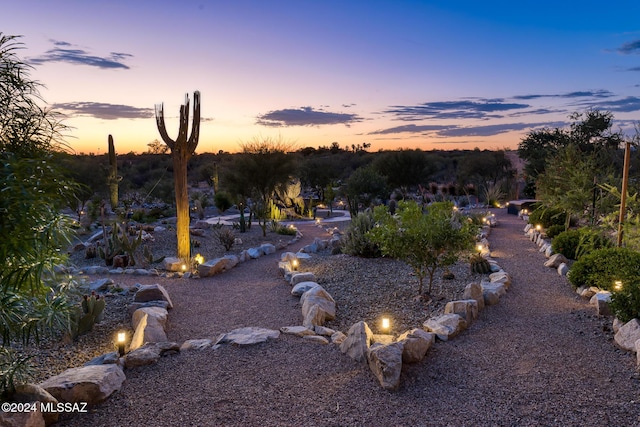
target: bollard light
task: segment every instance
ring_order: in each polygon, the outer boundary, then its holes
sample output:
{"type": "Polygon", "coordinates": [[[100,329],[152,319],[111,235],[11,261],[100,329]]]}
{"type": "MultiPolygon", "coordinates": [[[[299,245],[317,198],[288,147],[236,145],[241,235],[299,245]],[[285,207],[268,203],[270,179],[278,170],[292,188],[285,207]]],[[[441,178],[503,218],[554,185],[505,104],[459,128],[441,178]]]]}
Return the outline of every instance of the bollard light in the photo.
{"type": "Polygon", "coordinates": [[[538,224],[536,226],[535,225],[536,231],[540,232],[542,228],[543,227],[539,224],[538,224]]]}
{"type": "Polygon", "coordinates": [[[199,265],[204,263],[205,261],[204,257],[200,254],[199,253],[194,256],[194,261],[196,265],[199,265]]]}
{"type": "Polygon", "coordinates": [[[117,335],[117,345],[118,353],[119,357],[123,357],[125,353],[126,333],[124,332],[118,332],[117,335]]]}
{"type": "Polygon", "coordinates": [[[292,269],[295,271],[297,271],[299,266],[299,262],[298,259],[294,259],[291,261],[292,269]]]}
{"type": "Polygon", "coordinates": [[[383,317],[381,320],[381,327],[383,331],[387,331],[390,329],[391,323],[390,318],[386,317],[383,317]]]}
{"type": "Polygon", "coordinates": [[[619,291],[621,290],[623,286],[622,281],[618,280],[614,281],[614,290],[619,291]]]}

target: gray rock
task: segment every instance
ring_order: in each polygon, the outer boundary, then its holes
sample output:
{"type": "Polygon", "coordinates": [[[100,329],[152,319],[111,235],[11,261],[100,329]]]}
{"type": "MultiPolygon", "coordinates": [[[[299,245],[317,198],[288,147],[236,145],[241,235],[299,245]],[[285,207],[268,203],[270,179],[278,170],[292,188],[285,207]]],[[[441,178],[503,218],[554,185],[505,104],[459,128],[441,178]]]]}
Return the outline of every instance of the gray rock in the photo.
{"type": "Polygon", "coordinates": [[[564,255],[560,254],[553,254],[544,264],[545,267],[553,268],[557,269],[560,265],[562,263],[568,263],[568,260],[564,255]]]}
{"type": "Polygon", "coordinates": [[[168,341],[164,328],[160,323],[156,317],[151,317],[148,313],[143,312],[141,317],[138,319],[134,334],[129,347],[130,352],[136,350],[147,343],[155,343],[168,341]]]}
{"type": "Polygon", "coordinates": [[[364,362],[367,358],[367,352],[373,340],[373,333],[364,321],[360,321],[351,326],[345,338],[340,345],[341,352],[347,354],[353,359],[359,362],[364,362]]]}
{"type": "Polygon", "coordinates": [[[154,300],[155,301],[140,302],[136,302],[129,304],[128,310],[129,316],[133,316],[134,312],[141,308],[148,307],[158,307],[168,309],[169,304],[168,301],[154,300]]]}
{"type": "Polygon", "coordinates": [[[615,334],[614,339],[617,345],[621,348],[628,351],[634,352],[636,351],[636,347],[635,343],[640,339],[640,321],[637,319],[633,319],[621,326],[615,334]]]}
{"type": "Polygon", "coordinates": [[[491,283],[502,283],[505,285],[505,289],[509,289],[512,283],[511,276],[507,273],[503,271],[499,271],[499,272],[492,273],[489,275],[489,279],[491,283]]]}
{"type": "Polygon", "coordinates": [[[113,364],[118,363],[119,357],[118,353],[114,351],[114,352],[107,353],[96,357],[85,363],[84,366],[98,365],[109,364],[113,364]]]}
{"type": "Polygon", "coordinates": [[[558,275],[562,276],[566,276],[569,270],[569,268],[567,264],[565,263],[559,263],[561,264],[557,267],[557,271],[558,275]]]}
{"type": "Polygon", "coordinates": [[[156,301],[156,300],[168,302],[168,309],[174,308],[168,293],[165,288],[158,284],[153,284],[151,285],[141,285],[136,293],[134,297],[134,302],[141,302],[156,301]]]}
{"type": "Polygon", "coordinates": [[[336,315],[336,308],[335,301],[327,291],[319,285],[304,292],[301,297],[303,321],[303,326],[311,329],[316,326],[323,326],[327,320],[333,320],[336,315]]]}
{"type": "Polygon", "coordinates": [[[307,335],[303,336],[303,339],[307,341],[313,342],[321,344],[329,344],[329,342],[327,338],[322,336],[317,335],[313,334],[315,335],[307,335]]]}
{"type": "Polygon", "coordinates": [[[545,252],[545,256],[546,258],[550,258],[554,253],[553,249],[551,244],[546,248],[545,252]]]}
{"type": "Polygon", "coordinates": [[[427,332],[421,329],[416,328],[402,334],[398,337],[397,341],[402,343],[403,345],[402,359],[403,363],[413,363],[420,362],[425,356],[430,347],[435,341],[435,334],[427,332]]]}
{"type": "Polygon", "coordinates": [[[228,255],[210,260],[198,265],[198,272],[201,277],[207,277],[215,275],[228,270],[236,266],[239,262],[238,256],[233,255],[228,255]]]}
{"type": "Polygon", "coordinates": [[[40,412],[40,407],[36,411],[18,412],[0,412],[0,426],[5,427],[45,427],[44,413],[40,412]]]}
{"type": "Polygon", "coordinates": [[[315,335],[315,332],[303,326],[286,326],[280,328],[280,332],[297,336],[302,337],[309,335],[315,335]]]}
{"type": "Polygon", "coordinates": [[[43,388],[59,401],[75,403],[85,402],[92,406],[105,400],[112,394],[120,389],[125,379],[125,375],[121,367],[116,364],[108,364],[106,365],[97,365],[74,368],[69,369],[58,375],[50,378],[38,385],[43,388]]]}
{"type": "Polygon", "coordinates": [[[479,283],[470,283],[466,285],[463,294],[463,299],[474,299],[478,304],[478,310],[483,310],[485,305],[482,287],[479,283]]]}
{"type": "Polygon", "coordinates": [[[252,259],[256,259],[263,255],[264,255],[263,249],[259,247],[257,248],[249,248],[247,251],[247,255],[252,259]]]}
{"type": "Polygon", "coordinates": [[[435,333],[438,338],[443,341],[446,341],[456,336],[467,327],[466,322],[461,316],[454,314],[444,314],[430,319],[429,319],[422,325],[426,331],[435,333]]]}
{"type": "Polygon", "coordinates": [[[276,248],[273,244],[269,243],[265,243],[260,246],[261,251],[266,255],[272,254],[276,252],[276,248]]]}
{"type": "Polygon", "coordinates": [[[89,291],[96,292],[100,292],[105,291],[107,290],[109,286],[114,284],[114,281],[110,278],[102,278],[96,280],[89,283],[89,291]]]}
{"type": "Polygon", "coordinates": [[[610,305],[611,299],[611,292],[607,291],[596,292],[590,299],[590,304],[595,306],[598,315],[603,316],[607,316],[611,315],[610,305]]]}
{"type": "Polygon", "coordinates": [[[326,336],[332,336],[336,331],[330,328],[329,328],[322,326],[316,326],[315,325],[314,330],[317,335],[326,336]]]}
{"type": "MultiPolygon", "coordinates": [[[[59,401],[43,388],[41,386],[34,384],[17,384],[12,399],[13,401],[21,403],[41,402],[46,403],[57,404],[59,401]]],[[[43,420],[42,424],[33,423],[17,424],[4,423],[0,419],[0,426],[5,426],[22,425],[26,426],[49,425],[58,421],[59,416],[59,412],[46,412],[41,414],[43,420]]]]}
{"type": "Polygon", "coordinates": [[[240,345],[250,345],[265,342],[269,339],[276,339],[280,336],[280,331],[256,327],[244,327],[232,331],[222,335],[216,342],[216,345],[226,343],[240,345]]]}
{"type": "Polygon", "coordinates": [[[290,283],[293,286],[301,282],[309,281],[312,282],[317,282],[316,278],[314,273],[310,272],[302,272],[298,273],[294,273],[291,278],[290,283]]]}
{"type": "Polygon", "coordinates": [[[163,265],[165,270],[175,272],[183,271],[182,270],[183,261],[180,258],[174,257],[166,257],[163,261],[163,265]]]}
{"type": "Polygon", "coordinates": [[[341,345],[347,337],[345,334],[340,331],[336,331],[335,333],[331,335],[331,342],[337,345],[341,345]]]}
{"type": "Polygon", "coordinates": [[[292,288],[291,293],[293,296],[297,296],[300,297],[307,291],[311,289],[316,286],[319,286],[317,282],[311,281],[303,281],[305,282],[300,282],[298,283],[292,288]]]}
{"type": "Polygon", "coordinates": [[[294,260],[297,259],[296,254],[292,252],[285,252],[281,254],[281,261],[284,262],[289,262],[294,260]]]}
{"type": "Polygon", "coordinates": [[[180,346],[180,351],[197,350],[203,350],[208,348],[212,346],[213,341],[209,339],[193,339],[187,340],[180,346]]]}
{"type": "Polygon", "coordinates": [[[146,314],[151,318],[155,318],[156,321],[161,325],[163,329],[165,328],[168,316],[168,312],[167,309],[160,307],[142,307],[135,311],[132,317],[132,326],[135,331],[142,317],[146,314]]]}
{"type": "Polygon", "coordinates": [[[468,299],[464,300],[450,301],[445,305],[444,314],[456,314],[462,317],[466,322],[467,326],[471,325],[471,324],[478,316],[478,305],[476,299],[468,299]]]}
{"type": "Polygon", "coordinates": [[[400,376],[402,365],[403,345],[400,341],[394,343],[385,345],[381,344],[375,344],[368,349],[367,358],[369,367],[385,390],[394,390],[398,388],[400,384],[400,376]]]}

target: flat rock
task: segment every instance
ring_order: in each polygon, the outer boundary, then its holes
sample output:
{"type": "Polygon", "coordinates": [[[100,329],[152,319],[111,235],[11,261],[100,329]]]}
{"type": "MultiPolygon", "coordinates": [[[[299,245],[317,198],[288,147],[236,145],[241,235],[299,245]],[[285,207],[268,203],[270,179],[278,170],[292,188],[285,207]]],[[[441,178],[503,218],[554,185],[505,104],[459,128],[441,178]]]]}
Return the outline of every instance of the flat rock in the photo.
{"type": "Polygon", "coordinates": [[[180,346],[180,351],[197,350],[203,350],[208,348],[212,346],[213,342],[211,339],[193,339],[187,340],[180,346]]]}
{"type": "Polygon", "coordinates": [[[226,343],[238,345],[250,345],[265,342],[269,339],[276,339],[280,336],[280,331],[257,327],[244,327],[232,331],[222,335],[216,342],[216,345],[226,343]]]}
{"type": "Polygon", "coordinates": [[[50,378],[39,384],[44,389],[59,401],[75,403],[84,402],[93,405],[101,402],[105,400],[112,394],[120,389],[125,379],[125,375],[121,367],[116,364],[86,366],[69,369],[58,375],[50,378]]]}
{"type": "Polygon", "coordinates": [[[304,326],[286,326],[280,328],[280,332],[297,336],[302,337],[309,335],[315,335],[315,332],[304,326]]]}
{"type": "Polygon", "coordinates": [[[303,339],[307,341],[313,342],[321,344],[329,344],[329,342],[327,338],[322,336],[316,335],[305,335],[307,336],[303,336],[303,339]]]}
{"type": "Polygon", "coordinates": [[[103,278],[95,280],[89,283],[89,288],[88,286],[89,291],[94,292],[102,292],[107,290],[109,286],[114,284],[114,281],[110,278],[103,278]]]}
{"type": "Polygon", "coordinates": [[[308,281],[311,282],[317,282],[317,280],[315,274],[311,272],[301,272],[299,273],[294,273],[291,277],[290,283],[293,287],[294,286],[299,283],[308,281]]]}
{"type": "Polygon", "coordinates": [[[291,293],[293,296],[297,296],[299,297],[307,291],[314,287],[320,285],[316,282],[312,281],[304,281],[298,283],[292,288],[291,293]]]}
{"type": "Polygon", "coordinates": [[[150,285],[140,285],[134,297],[134,302],[145,302],[159,300],[168,302],[167,308],[172,309],[173,305],[170,298],[168,293],[164,287],[159,284],[154,284],[150,285]]]}

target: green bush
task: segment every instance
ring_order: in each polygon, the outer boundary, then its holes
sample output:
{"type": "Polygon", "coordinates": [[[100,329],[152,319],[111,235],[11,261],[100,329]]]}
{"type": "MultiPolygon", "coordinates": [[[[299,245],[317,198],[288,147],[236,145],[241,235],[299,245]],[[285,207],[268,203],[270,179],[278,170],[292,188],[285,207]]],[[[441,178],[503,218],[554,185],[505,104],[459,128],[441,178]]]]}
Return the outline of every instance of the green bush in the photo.
{"type": "Polygon", "coordinates": [[[535,225],[540,225],[546,229],[554,225],[559,225],[563,226],[563,231],[566,221],[566,213],[559,209],[549,208],[541,205],[537,205],[532,211],[529,215],[529,223],[535,225]]]}
{"type": "Polygon", "coordinates": [[[382,255],[377,244],[373,243],[367,233],[373,228],[375,224],[373,216],[370,211],[360,212],[355,218],[352,218],[351,222],[345,232],[344,241],[343,252],[350,255],[365,257],[378,257],[382,255]]]}
{"type": "Polygon", "coordinates": [[[640,318],[640,278],[633,281],[622,285],[622,289],[613,292],[611,298],[610,307],[615,316],[621,321],[625,323],[635,318],[640,318]]]}
{"type": "Polygon", "coordinates": [[[219,211],[223,212],[230,208],[232,205],[230,198],[226,193],[222,192],[217,192],[214,196],[214,204],[219,211]]]}
{"type": "Polygon", "coordinates": [[[552,246],[555,253],[562,253],[566,258],[577,260],[597,249],[612,247],[612,243],[610,239],[603,235],[598,231],[587,227],[583,227],[578,229],[572,229],[561,232],[553,239],[552,246]]]}
{"type": "Polygon", "coordinates": [[[581,286],[594,286],[606,290],[615,291],[613,283],[617,280],[622,281],[623,284],[630,283],[634,283],[640,281],[640,253],[627,248],[605,248],[595,250],[585,255],[573,264],[569,276],[569,280],[573,287],[577,288],[581,286]]]}
{"type": "Polygon", "coordinates": [[[565,226],[563,225],[558,224],[554,224],[546,228],[545,235],[546,233],[547,237],[552,239],[554,238],[565,230],[565,226]]]}

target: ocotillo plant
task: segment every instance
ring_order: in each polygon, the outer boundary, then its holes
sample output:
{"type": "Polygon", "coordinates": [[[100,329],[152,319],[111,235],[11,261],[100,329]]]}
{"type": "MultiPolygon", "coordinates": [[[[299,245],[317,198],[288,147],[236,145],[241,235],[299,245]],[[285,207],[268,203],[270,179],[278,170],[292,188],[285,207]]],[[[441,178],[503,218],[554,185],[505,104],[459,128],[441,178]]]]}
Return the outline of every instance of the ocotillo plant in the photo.
{"type": "Polygon", "coordinates": [[[193,119],[191,133],[188,138],[189,106],[188,94],[185,98],[185,104],[180,107],[179,133],[176,139],[172,140],[167,133],[164,118],[164,111],[163,104],[156,105],[156,121],[159,132],[164,142],[171,149],[174,173],[174,183],[176,202],[177,224],[176,223],[178,257],[184,261],[190,261],[189,208],[189,203],[187,187],[187,163],[197,146],[199,137],[200,121],[200,91],[194,91],[193,119]]]}
{"type": "Polygon", "coordinates": [[[108,147],[109,165],[108,182],[110,198],[110,202],[112,211],[116,211],[115,210],[118,204],[118,182],[123,179],[117,175],[117,162],[114,144],[114,141],[112,135],[108,135],[108,147]]]}

